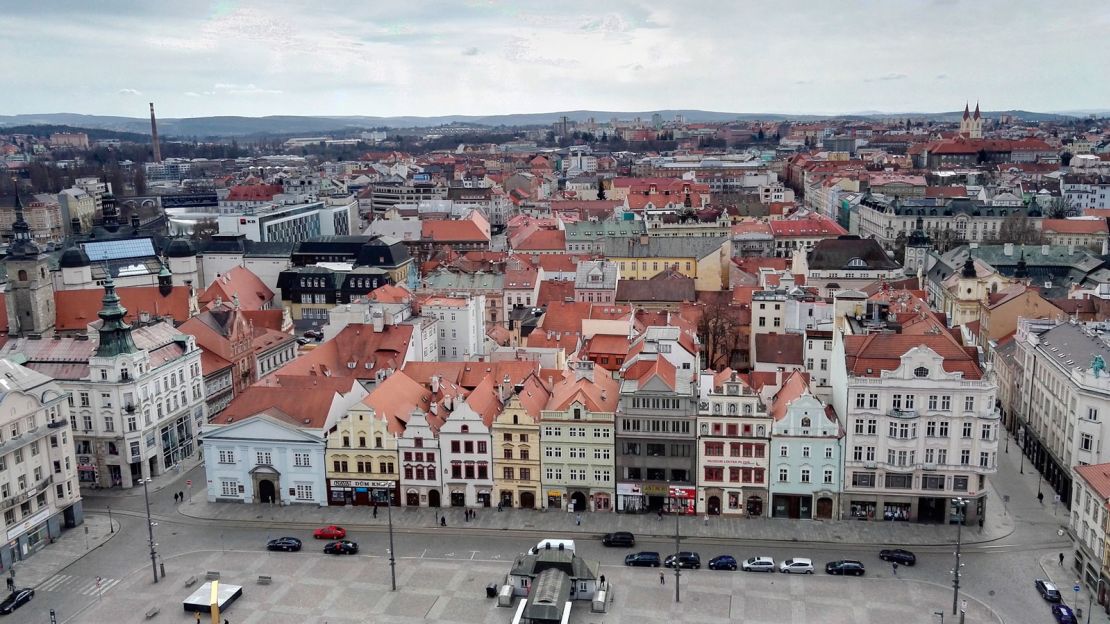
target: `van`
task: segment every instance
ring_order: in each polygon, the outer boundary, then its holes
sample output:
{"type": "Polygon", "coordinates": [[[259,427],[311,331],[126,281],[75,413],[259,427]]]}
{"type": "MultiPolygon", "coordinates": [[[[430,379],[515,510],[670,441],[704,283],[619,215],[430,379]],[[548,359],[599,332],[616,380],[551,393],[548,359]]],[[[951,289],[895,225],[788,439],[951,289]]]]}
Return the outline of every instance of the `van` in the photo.
{"type": "Polygon", "coordinates": [[[549,548],[553,550],[564,550],[572,553],[575,552],[575,544],[574,540],[555,539],[545,539],[540,541],[540,542],[528,552],[533,555],[538,554],[542,550],[549,548]]]}

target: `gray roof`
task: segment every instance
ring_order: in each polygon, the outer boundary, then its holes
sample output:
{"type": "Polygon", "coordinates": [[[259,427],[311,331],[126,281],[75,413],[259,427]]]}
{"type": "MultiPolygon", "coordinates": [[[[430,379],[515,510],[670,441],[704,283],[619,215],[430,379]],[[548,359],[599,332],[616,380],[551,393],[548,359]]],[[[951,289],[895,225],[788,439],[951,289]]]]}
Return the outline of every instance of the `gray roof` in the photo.
{"type": "Polygon", "coordinates": [[[523,618],[530,622],[561,622],[563,612],[570,597],[572,582],[565,572],[558,569],[550,568],[545,570],[536,576],[529,594],[530,598],[523,612],[523,618]]]}
{"type": "Polygon", "coordinates": [[[565,224],[565,236],[567,241],[595,240],[605,237],[638,237],[646,232],[644,221],[638,220],[607,219],[600,221],[581,221],[565,224]]]}
{"type": "Polygon", "coordinates": [[[1040,343],[1036,348],[1042,355],[1053,360],[1064,369],[1089,369],[1095,356],[1101,355],[1105,363],[1110,364],[1110,347],[1103,336],[1078,324],[1062,323],[1046,331],[1039,336],[1040,343]]]}
{"type": "Polygon", "coordinates": [[[618,265],[614,262],[603,260],[593,260],[589,261],[581,261],[577,264],[575,282],[575,288],[588,289],[612,289],[616,287],[619,271],[618,265]]]}
{"type": "Polygon", "coordinates": [[[604,239],[602,252],[606,257],[657,258],[661,257],[674,258],[681,258],[688,257],[701,259],[717,251],[728,241],[728,237],[650,237],[645,241],[634,239],[604,239]]]}
{"type": "Polygon", "coordinates": [[[807,256],[807,263],[810,270],[842,270],[846,269],[867,270],[895,270],[901,266],[891,259],[875,239],[862,239],[852,236],[842,236],[835,239],[826,239],[818,241],[807,256]],[[856,260],[863,262],[861,266],[849,265],[856,260]]]}
{"type": "Polygon", "coordinates": [[[1020,261],[1024,258],[1026,273],[1032,284],[1043,289],[1042,294],[1047,297],[1066,297],[1071,284],[1089,285],[1098,282],[1106,273],[1104,260],[1078,247],[1043,245],[1014,245],[1011,255],[1005,254],[1005,245],[981,245],[974,249],[966,244],[934,257],[938,260],[929,271],[927,277],[930,282],[939,283],[948,276],[960,270],[969,255],[986,263],[1003,275],[1014,276],[1020,261]]]}
{"type": "Polygon", "coordinates": [[[422,280],[421,288],[435,290],[502,290],[504,286],[504,275],[483,272],[467,273],[444,271],[438,271],[425,276],[422,280]]]}

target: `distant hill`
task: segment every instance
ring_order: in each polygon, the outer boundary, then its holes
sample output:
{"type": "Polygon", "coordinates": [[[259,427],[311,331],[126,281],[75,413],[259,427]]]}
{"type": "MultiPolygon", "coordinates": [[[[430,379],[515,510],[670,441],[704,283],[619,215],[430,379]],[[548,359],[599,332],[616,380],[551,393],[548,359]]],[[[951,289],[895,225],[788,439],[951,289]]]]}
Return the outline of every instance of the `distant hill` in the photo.
{"type": "Polygon", "coordinates": [[[143,134],[94,128],[77,127],[66,125],[53,124],[8,126],[0,124],[5,134],[25,134],[45,138],[55,133],[85,133],[91,141],[109,139],[115,139],[126,142],[150,142],[149,134],[143,134]]]}
{"type": "MultiPolygon", "coordinates": [[[[737,113],[682,109],[669,109],[654,111],[604,111],[586,110],[482,116],[454,115],[427,117],[404,116],[396,117],[354,116],[281,116],[249,117],[229,116],[158,119],[159,131],[163,137],[229,137],[233,136],[319,134],[377,127],[403,128],[428,127],[457,123],[487,126],[532,126],[553,124],[565,117],[571,121],[581,122],[592,118],[601,123],[615,118],[628,120],[638,117],[648,122],[655,113],[669,121],[679,114],[690,122],[754,121],[814,121],[826,119],[926,118],[938,121],[957,121],[963,111],[932,113],[888,113],[869,111],[864,113],[840,115],[790,115],[771,113],[737,113]]],[[[150,136],[149,119],[111,116],[84,115],[68,113],[0,115],[0,128],[45,125],[116,131],[150,136]]],[[[1066,115],[1015,110],[983,112],[984,117],[995,118],[1003,114],[1030,121],[1042,121],[1067,118],[1066,115]]]]}

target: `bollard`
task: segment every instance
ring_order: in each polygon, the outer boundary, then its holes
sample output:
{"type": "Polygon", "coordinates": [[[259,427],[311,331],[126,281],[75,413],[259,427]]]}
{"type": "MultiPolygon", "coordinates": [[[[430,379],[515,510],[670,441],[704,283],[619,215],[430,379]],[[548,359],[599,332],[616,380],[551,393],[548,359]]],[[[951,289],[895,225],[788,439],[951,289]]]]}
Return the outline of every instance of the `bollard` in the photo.
{"type": "Polygon", "coordinates": [[[161,578],[165,578],[166,575],[164,563],[165,562],[161,561],[159,563],[161,578]]]}

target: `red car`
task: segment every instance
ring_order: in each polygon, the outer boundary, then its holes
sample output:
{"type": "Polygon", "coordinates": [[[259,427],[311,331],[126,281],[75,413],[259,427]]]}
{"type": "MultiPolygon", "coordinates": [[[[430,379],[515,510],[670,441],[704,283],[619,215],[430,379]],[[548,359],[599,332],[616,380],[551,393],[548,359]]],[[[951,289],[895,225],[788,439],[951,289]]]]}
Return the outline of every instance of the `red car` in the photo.
{"type": "Polygon", "coordinates": [[[315,539],[340,540],[346,538],[346,532],[344,528],[332,525],[315,530],[313,535],[315,539]]]}

